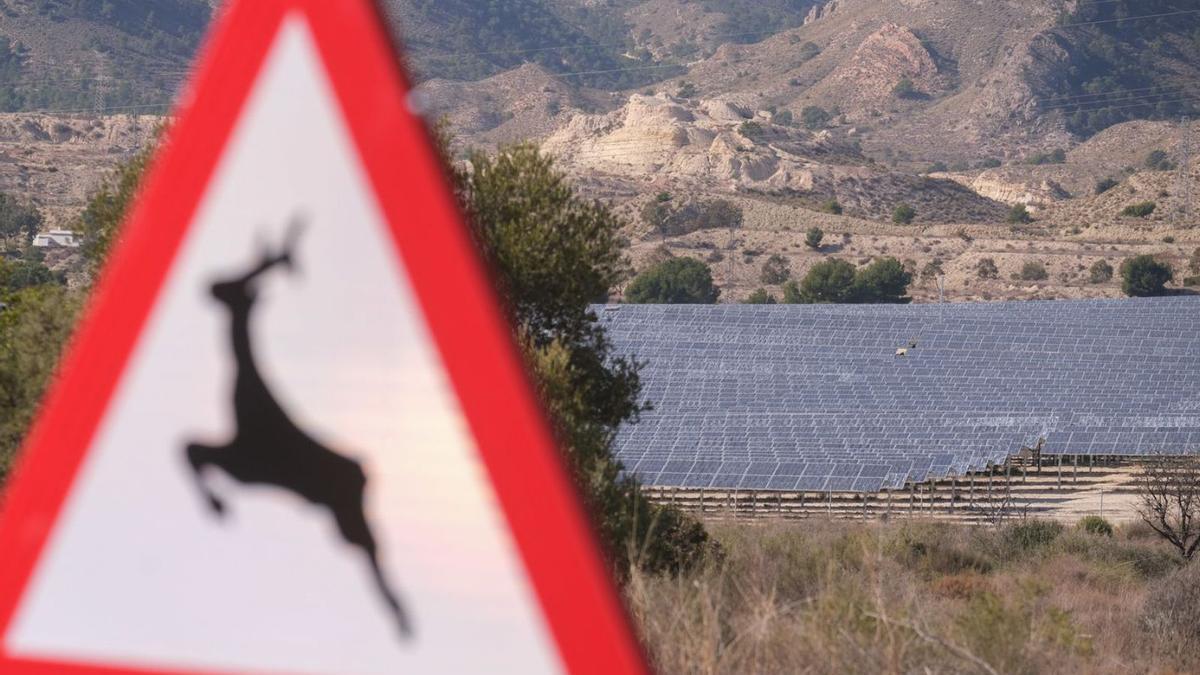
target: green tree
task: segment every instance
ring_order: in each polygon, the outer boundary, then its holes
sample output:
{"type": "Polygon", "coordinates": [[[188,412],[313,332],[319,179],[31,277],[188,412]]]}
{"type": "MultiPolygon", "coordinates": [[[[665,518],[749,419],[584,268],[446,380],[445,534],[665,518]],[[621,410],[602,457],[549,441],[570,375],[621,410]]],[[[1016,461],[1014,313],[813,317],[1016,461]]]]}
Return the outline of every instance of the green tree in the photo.
{"type": "Polygon", "coordinates": [[[1166,295],[1165,285],[1173,279],[1173,272],[1169,265],[1158,261],[1152,255],[1139,255],[1125,260],[1121,265],[1122,289],[1125,294],[1132,297],[1148,297],[1166,295]]]}
{"type": "Polygon", "coordinates": [[[0,237],[3,241],[6,252],[11,248],[14,239],[25,245],[40,229],[43,221],[40,212],[31,205],[20,202],[8,194],[0,193],[0,237]]]}
{"type": "Polygon", "coordinates": [[[906,203],[901,203],[894,208],[893,215],[893,222],[897,224],[902,224],[906,225],[912,223],[916,216],[916,210],[910,205],[906,203]]]}
{"type": "Polygon", "coordinates": [[[781,284],[790,279],[792,272],[789,264],[786,258],[777,254],[773,254],[764,263],[761,269],[760,278],[763,283],[774,285],[781,284]]]}
{"type": "Polygon", "coordinates": [[[83,234],[82,250],[92,272],[96,272],[119,237],[120,226],[127,211],[137,194],[144,174],[150,161],[156,144],[152,144],[125,163],[119,165],[108,177],[97,192],[92,195],[79,219],[79,227],[83,234]]]}
{"type": "Polygon", "coordinates": [[[1012,206],[1007,217],[1007,222],[1011,224],[1024,224],[1032,222],[1032,218],[1025,204],[1019,203],[1012,206]]]}
{"type": "Polygon", "coordinates": [[[713,283],[711,271],[706,264],[693,258],[679,257],[661,262],[644,271],[635,278],[626,291],[625,296],[628,302],[636,304],[715,304],[720,292],[713,283]]]}
{"type": "Polygon", "coordinates": [[[777,304],[777,299],[763,288],[757,289],[748,296],[744,304],[772,305],[777,304]]]}
{"type": "Polygon", "coordinates": [[[51,284],[63,284],[62,276],[56,274],[40,261],[34,260],[16,260],[12,261],[0,260],[0,288],[12,292],[18,291],[25,288],[51,284]]]}
{"type": "MultiPolygon", "coordinates": [[[[459,200],[481,252],[496,272],[498,287],[560,442],[582,492],[586,495],[615,573],[622,578],[634,564],[649,572],[674,572],[699,562],[712,546],[702,525],[676,509],[650,504],[635,479],[622,474],[622,465],[611,455],[612,442],[621,424],[635,421],[640,411],[638,363],[617,356],[589,305],[603,298],[628,272],[618,243],[622,221],[605,205],[579,198],[565,176],[533,145],[517,145],[490,156],[477,151],[469,156],[470,171],[453,172],[459,200]]],[[[709,278],[711,299],[717,296],[709,278]]]]}
{"type": "Polygon", "coordinates": [[[822,242],[824,237],[824,233],[822,229],[818,227],[813,227],[806,232],[805,244],[810,248],[814,250],[820,250],[822,242]]]}
{"type": "Polygon", "coordinates": [[[79,304],[79,297],[62,286],[52,284],[32,286],[13,292],[3,292],[0,297],[6,307],[0,314],[0,488],[9,473],[14,456],[21,443],[48,381],[57,363],[59,353],[71,331],[79,304]]]}
{"type": "Polygon", "coordinates": [[[811,268],[799,285],[799,301],[806,304],[844,303],[853,300],[855,291],[855,268],[851,264],[839,259],[830,259],[818,263],[811,268]]]}
{"type": "Polygon", "coordinates": [[[912,281],[912,277],[898,260],[892,257],[887,257],[875,261],[856,272],[850,300],[857,303],[878,304],[909,304],[912,299],[907,296],[908,287],[912,281]]]}
{"type": "Polygon", "coordinates": [[[792,280],[787,282],[782,286],[783,296],[783,303],[788,304],[801,304],[804,302],[800,288],[796,281],[792,280]]]}

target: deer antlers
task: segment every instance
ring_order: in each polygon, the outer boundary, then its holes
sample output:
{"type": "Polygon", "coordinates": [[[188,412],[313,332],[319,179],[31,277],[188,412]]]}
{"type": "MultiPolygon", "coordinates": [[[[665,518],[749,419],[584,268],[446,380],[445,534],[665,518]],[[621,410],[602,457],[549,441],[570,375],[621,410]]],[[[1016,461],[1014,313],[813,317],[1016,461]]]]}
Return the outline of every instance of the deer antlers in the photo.
{"type": "Polygon", "coordinates": [[[297,216],[290,222],[282,244],[277,252],[271,252],[270,248],[260,240],[259,247],[261,251],[259,265],[241,279],[242,283],[247,283],[277,265],[284,265],[290,272],[295,269],[294,254],[298,241],[306,226],[305,220],[297,216]]]}

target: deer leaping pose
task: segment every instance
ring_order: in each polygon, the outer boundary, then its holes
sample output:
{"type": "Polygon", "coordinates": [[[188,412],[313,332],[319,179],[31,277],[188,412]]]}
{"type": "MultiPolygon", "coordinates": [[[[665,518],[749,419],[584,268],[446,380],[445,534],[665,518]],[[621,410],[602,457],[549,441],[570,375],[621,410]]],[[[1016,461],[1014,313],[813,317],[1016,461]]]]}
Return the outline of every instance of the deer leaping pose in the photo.
{"type": "Polygon", "coordinates": [[[226,510],[225,502],[214,493],[204,480],[205,470],[215,466],[243,484],[270,485],[286,489],[312,503],[330,509],[343,540],[365,552],[376,588],[394,616],[403,637],[411,636],[412,629],[405,611],[380,568],[376,544],[365,516],[364,499],[367,478],[359,463],[326,447],[298,427],[279,404],[258,370],[253,354],[249,328],[251,312],[256,300],[255,283],[260,276],[277,267],[293,270],[293,251],[298,230],[294,226],[279,254],[263,254],[260,262],[242,276],[212,284],[211,295],[231,313],[232,343],[236,364],[236,381],[233,394],[236,429],[233,439],[220,447],[192,443],[186,447],[186,456],[200,490],[216,517],[223,517],[226,510]]]}

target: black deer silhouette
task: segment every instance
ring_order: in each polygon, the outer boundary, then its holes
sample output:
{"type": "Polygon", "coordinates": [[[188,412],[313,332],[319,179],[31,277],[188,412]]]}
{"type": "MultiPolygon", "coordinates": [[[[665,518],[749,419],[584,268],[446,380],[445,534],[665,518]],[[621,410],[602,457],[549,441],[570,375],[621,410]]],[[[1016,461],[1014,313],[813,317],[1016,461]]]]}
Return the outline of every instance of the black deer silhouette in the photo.
{"type": "Polygon", "coordinates": [[[249,328],[251,311],[256,301],[255,280],[278,265],[293,271],[293,248],[300,229],[294,226],[279,254],[264,253],[259,263],[242,276],[212,284],[211,295],[231,312],[232,342],[237,369],[233,400],[237,428],[233,439],[224,445],[214,446],[192,443],[186,447],[186,456],[200,490],[217,518],[224,517],[226,506],[204,481],[205,468],[216,467],[243,484],[270,485],[286,489],[314,504],[326,507],[331,511],[343,540],[365,552],[368,559],[376,588],[394,615],[402,636],[411,637],[412,629],[405,611],[380,568],[376,544],[365,516],[364,499],[367,478],[359,463],[324,446],[298,427],[279,404],[257,368],[253,354],[249,328]]]}

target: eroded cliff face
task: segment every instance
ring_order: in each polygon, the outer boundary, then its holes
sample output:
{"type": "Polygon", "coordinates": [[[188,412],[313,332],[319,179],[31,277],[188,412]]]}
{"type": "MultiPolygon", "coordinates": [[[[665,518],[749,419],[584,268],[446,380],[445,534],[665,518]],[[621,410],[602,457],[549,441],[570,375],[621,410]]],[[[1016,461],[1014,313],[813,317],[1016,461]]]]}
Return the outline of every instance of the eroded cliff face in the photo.
{"type": "Polygon", "coordinates": [[[907,201],[925,206],[922,217],[935,223],[961,219],[967,222],[1003,216],[1003,206],[949,181],[893,172],[864,158],[851,137],[826,130],[810,131],[791,123],[776,123],[778,117],[767,111],[754,110],[720,100],[686,100],[663,94],[649,96],[637,94],[616,112],[600,115],[579,115],[544,141],[543,148],[574,174],[585,178],[605,175],[643,185],[667,186],[699,192],[747,192],[813,200],[838,199],[845,207],[869,218],[888,218],[897,203],[907,201]]]}
{"type": "Polygon", "coordinates": [[[1054,181],[1046,178],[1006,176],[1004,172],[988,170],[973,176],[949,173],[932,175],[950,179],[969,188],[977,194],[1007,205],[1023,204],[1035,212],[1054,202],[1070,198],[1070,194],[1060,185],[1054,181]]]}

